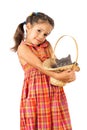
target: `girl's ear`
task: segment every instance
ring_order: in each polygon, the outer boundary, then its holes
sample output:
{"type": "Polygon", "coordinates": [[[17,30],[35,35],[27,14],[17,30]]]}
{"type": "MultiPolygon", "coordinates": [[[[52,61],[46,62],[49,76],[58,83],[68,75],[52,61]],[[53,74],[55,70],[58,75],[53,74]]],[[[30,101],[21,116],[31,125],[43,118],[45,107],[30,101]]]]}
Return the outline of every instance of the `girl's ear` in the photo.
{"type": "Polygon", "coordinates": [[[31,28],[31,24],[29,23],[27,23],[26,28],[26,29],[30,29],[31,28]]]}

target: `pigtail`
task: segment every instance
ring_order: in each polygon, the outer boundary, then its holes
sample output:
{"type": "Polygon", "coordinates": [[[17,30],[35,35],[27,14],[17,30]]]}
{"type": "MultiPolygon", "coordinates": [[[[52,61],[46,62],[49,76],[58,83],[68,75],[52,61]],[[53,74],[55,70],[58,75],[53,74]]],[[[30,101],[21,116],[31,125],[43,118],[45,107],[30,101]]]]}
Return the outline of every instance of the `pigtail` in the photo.
{"type": "Polygon", "coordinates": [[[16,52],[18,48],[18,47],[20,44],[23,39],[24,41],[24,30],[23,25],[26,23],[24,22],[22,23],[20,23],[17,28],[16,30],[13,38],[14,38],[15,43],[14,47],[13,47],[10,49],[16,52]]]}

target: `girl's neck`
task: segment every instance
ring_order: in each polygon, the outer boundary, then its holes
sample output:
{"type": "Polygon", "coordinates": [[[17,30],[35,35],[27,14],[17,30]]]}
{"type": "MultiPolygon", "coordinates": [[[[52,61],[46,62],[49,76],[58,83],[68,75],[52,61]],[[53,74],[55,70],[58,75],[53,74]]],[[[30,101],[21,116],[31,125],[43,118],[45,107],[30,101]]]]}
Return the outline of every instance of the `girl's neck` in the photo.
{"type": "Polygon", "coordinates": [[[32,45],[32,43],[30,43],[30,42],[26,37],[24,40],[28,45],[32,45]]]}

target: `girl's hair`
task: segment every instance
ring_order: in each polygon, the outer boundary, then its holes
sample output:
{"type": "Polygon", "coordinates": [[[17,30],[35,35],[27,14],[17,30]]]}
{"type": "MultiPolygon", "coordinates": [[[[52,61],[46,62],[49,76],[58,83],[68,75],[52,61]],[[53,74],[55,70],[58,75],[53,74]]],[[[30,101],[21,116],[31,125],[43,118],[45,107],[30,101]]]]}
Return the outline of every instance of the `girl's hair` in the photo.
{"type": "Polygon", "coordinates": [[[47,22],[51,25],[52,25],[53,28],[54,26],[54,20],[52,18],[45,14],[40,12],[35,13],[34,11],[32,14],[28,16],[25,22],[19,24],[16,30],[13,38],[14,38],[15,43],[14,47],[11,48],[12,50],[16,52],[18,47],[20,44],[23,39],[24,41],[24,26],[23,28],[24,24],[30,23],[32,26],[34,23],[38,23],[47,22]]]}

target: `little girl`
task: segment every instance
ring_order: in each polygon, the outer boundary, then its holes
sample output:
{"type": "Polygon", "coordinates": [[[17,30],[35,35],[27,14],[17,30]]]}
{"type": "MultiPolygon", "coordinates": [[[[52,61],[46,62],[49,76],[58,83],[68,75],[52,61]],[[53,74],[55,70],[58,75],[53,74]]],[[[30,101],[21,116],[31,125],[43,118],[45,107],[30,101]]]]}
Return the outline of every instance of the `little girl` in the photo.
{"type": "Polygon", "coordinates": [[[50,77],[52,77],[58,80],[61,80],[65,82],[70,82],[75,80],[75,72],[73,71],[64,71],[60,73],[53,72],[51,71],[45,70],[43,66],[43,62],[48,58],[51,58],[53,51],[51,45],[47,40],[46,37],[50,34],[54,27],[54,22],[52,18],[45,14],[40,12],[36,13],[34,12],[29,16],[28,16],[25,22],[19,24],[14,35],[14,39],[15,43],[14,47],[12,49],[17,52],[20,63],[24,71],[24,79],[20,108],[20,130],[72,130],[70,118],[68,108],[67,102],[63,87],[61,87],[61,88],[57,86],[51,85],[49,81],[50,77]],[[26,27],[26,33],[25,33],[24,28],[24,24],[26,27]]]}

